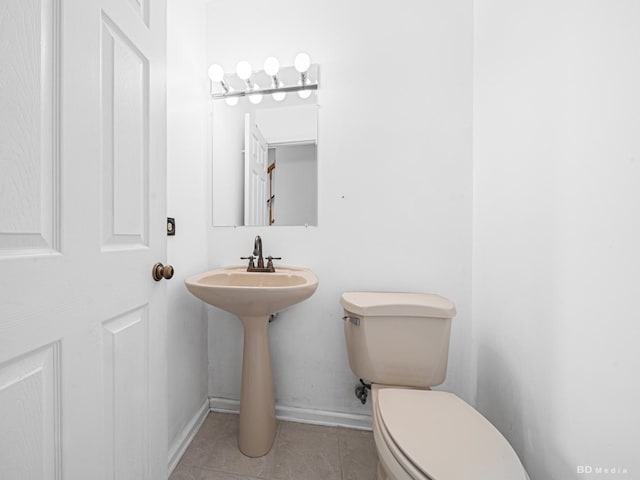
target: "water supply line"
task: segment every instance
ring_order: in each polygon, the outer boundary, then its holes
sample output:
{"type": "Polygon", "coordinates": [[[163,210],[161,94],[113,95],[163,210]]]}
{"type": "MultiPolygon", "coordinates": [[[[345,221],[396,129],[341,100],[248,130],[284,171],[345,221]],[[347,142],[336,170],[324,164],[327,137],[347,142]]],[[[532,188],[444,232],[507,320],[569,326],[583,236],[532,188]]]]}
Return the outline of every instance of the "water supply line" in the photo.
{"type": "Polygon", "coordinates": [[[361,379],[360,380],[360,385],[356,386],[355,390],[355,394],[356,396],[360,401],[363,405],[366,404],[367,398],[368,398],[369,390],[371,390],[371,384],[368,384],[361,379]]]}

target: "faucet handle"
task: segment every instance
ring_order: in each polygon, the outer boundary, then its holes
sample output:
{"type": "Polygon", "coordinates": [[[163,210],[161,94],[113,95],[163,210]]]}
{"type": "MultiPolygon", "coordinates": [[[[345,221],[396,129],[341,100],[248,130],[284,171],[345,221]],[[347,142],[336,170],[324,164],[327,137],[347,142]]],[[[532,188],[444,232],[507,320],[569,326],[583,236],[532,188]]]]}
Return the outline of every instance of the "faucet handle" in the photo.
{"type": "Polygon", "coordinates": [[[269,256],[265,258],[269,261],[268,262],[266,268],[270,270],[268,271],[275,272],[275,269],[273,264],[273,260],[280,260],[283,258],[281,257],[277,257],[269,256]]]}
{"type": "Polygon", "coordinates": [[[249,260],[249,264],[247,270],[248,271],[249,271],[255,268],[254,261],[255,256],[251,255],[247,257],[240,257],[240,259],[245,260],[249,260]]]}

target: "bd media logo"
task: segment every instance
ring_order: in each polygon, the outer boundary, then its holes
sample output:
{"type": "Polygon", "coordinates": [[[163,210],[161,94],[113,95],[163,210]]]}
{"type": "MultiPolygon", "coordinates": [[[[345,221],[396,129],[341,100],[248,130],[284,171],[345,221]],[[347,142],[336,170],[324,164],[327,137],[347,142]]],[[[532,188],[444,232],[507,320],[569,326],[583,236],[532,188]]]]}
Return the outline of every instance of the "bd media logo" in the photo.
{"type": "Polygon", "coordinates": [[[579,465],[576,469],[577,473],[580,474],[591,475],[589,474],[604,475],[626,475],[629,473],[627,468],[620,467],[616,466],[612,467],[606,467],[586,465],[579,465]]]}

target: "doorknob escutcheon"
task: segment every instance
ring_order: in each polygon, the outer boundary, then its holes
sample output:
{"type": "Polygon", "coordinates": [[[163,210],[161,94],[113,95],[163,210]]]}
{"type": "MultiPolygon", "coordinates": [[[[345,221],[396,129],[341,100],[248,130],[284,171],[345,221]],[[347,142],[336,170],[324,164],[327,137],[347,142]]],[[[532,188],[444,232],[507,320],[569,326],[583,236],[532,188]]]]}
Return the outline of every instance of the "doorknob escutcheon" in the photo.
{"type": "Polygon", "coordinates": [[[168,264],[166,266],[159,262],[154,265],[152,269],[152,276],[155,281],[159,281],[163,279],[163,278],[168,280],[172,278],[174,274],[174,270],[173,266],[168,264]]]}

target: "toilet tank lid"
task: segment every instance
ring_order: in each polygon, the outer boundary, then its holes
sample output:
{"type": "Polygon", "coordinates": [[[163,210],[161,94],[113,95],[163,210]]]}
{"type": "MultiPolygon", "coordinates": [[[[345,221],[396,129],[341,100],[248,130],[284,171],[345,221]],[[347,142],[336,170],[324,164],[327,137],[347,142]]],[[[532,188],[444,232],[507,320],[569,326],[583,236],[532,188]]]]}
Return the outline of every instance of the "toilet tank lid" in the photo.
{"type": "Polygon", "coordinates": [[[421,293],[379,292],[344,292],[341,298],[341,303],[345,310],[360,316],[410,316],[444,318],[453,318],[456,313],[455,305],[450,300],[437,294],[421,293]]]}

